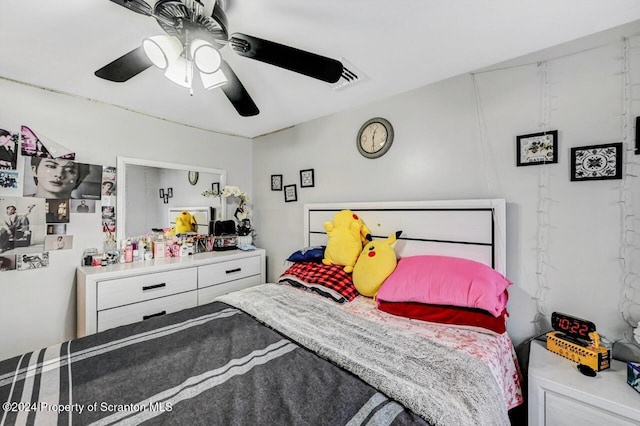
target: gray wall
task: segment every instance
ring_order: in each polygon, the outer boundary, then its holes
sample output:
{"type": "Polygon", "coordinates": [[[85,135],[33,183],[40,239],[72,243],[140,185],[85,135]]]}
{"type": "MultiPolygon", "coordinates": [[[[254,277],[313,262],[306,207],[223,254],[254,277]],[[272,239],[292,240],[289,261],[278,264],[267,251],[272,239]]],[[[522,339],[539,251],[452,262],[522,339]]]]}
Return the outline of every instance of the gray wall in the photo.
{"type": "MultiPolygon", "coordinates": [[[[18,132],[21,125],[26,125],[74,151],[79,162],[116,167],[116,155],[187,164],[228,170],[228,184],[239,186],[251,194],[251,175],[252,153],[251,140],[208,132],[155,119],[106,105],[10,82],[0,79],[0,92],[3,100],[0,104],[0,127],[18,132]]],[[[103,237],[101,230],[100,213],[92,214],[72,214],[67,232],[74,236],[73,249],[50,253],[50,267],[38,270],[0,272],[0,359],[76,337],[75,336],[76,313],[75,288],[75,268],[79,265],[84,247],[102,247],[103,237]]],[[[202,197],[202,205],[208,205],[209,199],[202,197]]],[[[183,179],[187,182],[186,172],[183,179]]]]}
{"type": "MultiPolygon", "coordinates": [[[[284,270],[286,256],[303,245],[303,204],[314,202],[489,198],[507,199],[507,275],[514,283],[510,290],[508,329],[516,343],[536,332],[534,321],[543,329],[553,310],[591,319],[609,339],[618,339],[631,328],[621,317],[620,310],[640,321],[640,284],[637,280],[640,237],[636,230],[640,230],[640,157],[632,155],[634,119],[640,112],[640,38],[633,37],[625,41],[614,31],[477,73],[464,75],[260,138],[255,142],[254,190],[258,243],[268,250],[268,279],[275,280],[284,270]],[[570,147],[625,141],[625,180],[570,182],[570,147]],[[559,130],[559,164],[516,168],[515,136],[554,129],[559,130]],[[395,140],[388,154],[372,161],[361,157],[354,144],[360,125],[376,115],[388,119],[395,128],[395,140]],[[283,193],[270,190],[270,174],[284,174],[284,184],[298,184],[298,203],[283,203],[283,193]],[[300,188],[299,170],[315,169],[315,188],[300,188]],[[625,42],[635,49],[625,49],[625,42]]],[[[640,24],[624,28],[631,34],[640,34],[640,24]]]]}

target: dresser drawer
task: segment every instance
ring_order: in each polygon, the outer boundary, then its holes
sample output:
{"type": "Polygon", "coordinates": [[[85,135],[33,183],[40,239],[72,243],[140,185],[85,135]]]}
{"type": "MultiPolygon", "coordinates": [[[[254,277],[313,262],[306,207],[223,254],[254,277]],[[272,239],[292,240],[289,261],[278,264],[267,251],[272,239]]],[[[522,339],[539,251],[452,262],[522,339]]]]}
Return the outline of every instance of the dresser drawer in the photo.
{"type": "Polygon", "coordinates": [[[225,262],[198,267],[198,287],[202,288],[226,282],[261,274],[261,259],[258,255],[250,258],[234,260],[225,262]]]}
{"type": "Polygon", "coordinates": [[[615,413],[596,407],[591,406],[575,399],[551,392],[546,392],[545,397],[545,425],[562,426],[572,426],[580,424],[587,425],[626,426],[633,426],[639,424],[629,419],[625,419],[615,413]]]}
{"type": "Polygon", "coordinates": [[[97,332],[116,327],[145,320],[154,317],[182,310],[188,308],[197,306],[197,291],[190,291],[188,292],[146,301],[138,303],[100,311],[97,314],[97,332]]]}
{"type": "Polygon", "coordinates": [[[248,277],[228,282],[210,286],[205,288],[198,288],[198,305],[201,305],[212,302],[215,297],[235,291],[261,284],[261,275],[256,275],[254,276],[248,277]]]}
{"type": "Polygon", "coordinates": [[[148,274],[125,278],[102,281],[98,282],[97,295],[97,310],[102,310],[167,296],[197,289],[197,272],[195,268],[188,268],[158,273],[148,274]]]}

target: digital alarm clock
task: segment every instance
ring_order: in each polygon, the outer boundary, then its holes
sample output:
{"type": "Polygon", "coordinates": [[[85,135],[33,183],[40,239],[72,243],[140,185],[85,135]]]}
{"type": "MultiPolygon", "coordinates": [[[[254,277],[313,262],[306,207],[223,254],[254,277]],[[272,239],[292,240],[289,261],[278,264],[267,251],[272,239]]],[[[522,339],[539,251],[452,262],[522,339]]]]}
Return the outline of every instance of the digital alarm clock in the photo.
{"type": "Polygon", "coordinates": [[[596,328],[594,323],[590,321],[574,317],[557,312],[553,312],[551,318],[551,324],[553,329],[564,333],[569,336],[580,339],[589,340],[589,333],[595,332],[596,328]]]}
{"type": "Polygon", "coordinates": [[[610,350],[600,345],[600,339],[593,322],[558,312],[553,312],[551,319],[553,331],[546,333],[548,350],[580,364],[587,365],[595,371],[601,371],[610,367],[610,350]]]}

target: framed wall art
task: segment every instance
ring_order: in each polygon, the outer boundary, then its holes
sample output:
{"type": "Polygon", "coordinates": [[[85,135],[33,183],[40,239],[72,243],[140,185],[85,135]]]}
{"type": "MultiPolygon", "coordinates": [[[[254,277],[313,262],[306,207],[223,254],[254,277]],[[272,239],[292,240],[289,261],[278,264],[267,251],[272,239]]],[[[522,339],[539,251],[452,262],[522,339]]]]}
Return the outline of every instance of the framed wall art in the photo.
{"type": "Polygon", "coordinates": [[[294,184],[290,185],[288,185],[284,186],[284,196],[285,202],[293,202],[297,201],[297,186],[294,184]]]}
{"type": "Polygon", "coordinates": [[[220,184],[219,182],[215,182],[213,183],[212,184],[212,188],[211,188],[213,193],[221,194],[220,193],[220,184]]]}
{"type": "Polygon", "coordinates": [[[301,188],[310,187],[314,187],[314,169],[308,169],[304,170],[300,170],[300,184],[301,188]]]}
{"type": "Polygon", "coordinates": [[[271,190],[274,191],[282,191],[283,189],[282,183],[283,175],[279,174],[275,175],[271,175],[271,190]]]}
{"type": "Polygon", "coordinates": [[[605,144],[571,148],[571,181],[618,179],[622,179],[622,158],[623,144],[621,142],[605,144]]]}
{"type": "Polygon", "coordinates": [[[640,155],[640,117],[636,117],[635,128],[635,155],[640,155]]]}
{"type": "Polygon", "coordinates": [[[516,137],[517,166],[538,165],[558,162],[558,130],[522,135],[516,137]]]}

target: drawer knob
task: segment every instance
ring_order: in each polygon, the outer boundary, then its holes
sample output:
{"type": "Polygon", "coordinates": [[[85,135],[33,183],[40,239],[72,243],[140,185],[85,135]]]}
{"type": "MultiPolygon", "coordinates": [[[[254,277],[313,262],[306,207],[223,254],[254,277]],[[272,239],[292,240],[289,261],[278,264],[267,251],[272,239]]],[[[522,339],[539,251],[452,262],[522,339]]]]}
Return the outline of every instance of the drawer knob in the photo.
{"type": "Polygon", "coordinates": [[[240,272],[241,270],[241,268],[234,268],[236,269],[226,270],[226,274],[234,273],[236,272],[240,272]]]}
{"type": "Polygon", "coordinates": [[[146,291],[155,289],[160,288],[166,287],[166,283],[161,283],[156,285],[144,286],[142,287],[142,291],[146,291]]]}
{"type": "Polygon", "coordinates": [[[143,320],[147,320],[151,318],[161,316],[166,314],[166,311],[163,310],[163,311],[153,314],[143,316],[143,320]]]}

